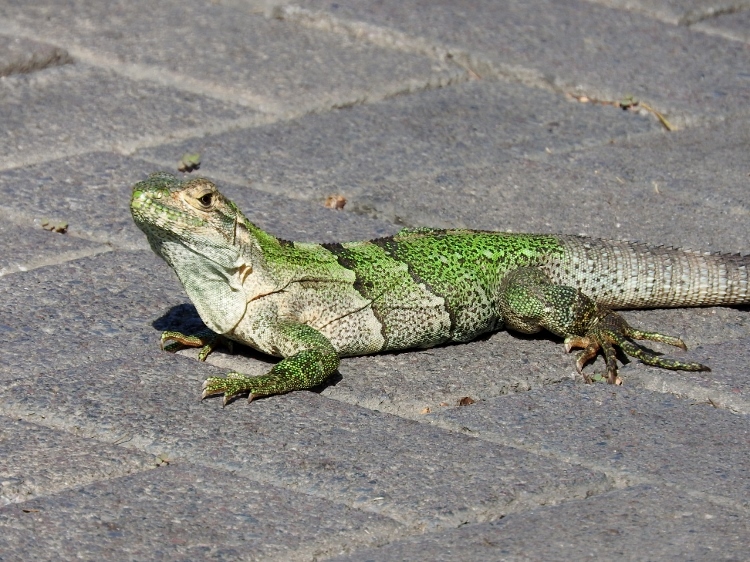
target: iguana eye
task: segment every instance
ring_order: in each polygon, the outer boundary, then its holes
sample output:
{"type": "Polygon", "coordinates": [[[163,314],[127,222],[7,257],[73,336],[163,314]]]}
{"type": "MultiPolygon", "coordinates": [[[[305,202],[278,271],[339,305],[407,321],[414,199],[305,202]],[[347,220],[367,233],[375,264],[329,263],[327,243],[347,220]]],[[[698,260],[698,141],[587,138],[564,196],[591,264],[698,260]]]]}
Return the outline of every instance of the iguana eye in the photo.
{"type": "Polygon", "coordinates": [[[210,192],[209,192],[197,199],[203,206],[208,207],[212,205],[213,199],[214,194],[210,192]]]}

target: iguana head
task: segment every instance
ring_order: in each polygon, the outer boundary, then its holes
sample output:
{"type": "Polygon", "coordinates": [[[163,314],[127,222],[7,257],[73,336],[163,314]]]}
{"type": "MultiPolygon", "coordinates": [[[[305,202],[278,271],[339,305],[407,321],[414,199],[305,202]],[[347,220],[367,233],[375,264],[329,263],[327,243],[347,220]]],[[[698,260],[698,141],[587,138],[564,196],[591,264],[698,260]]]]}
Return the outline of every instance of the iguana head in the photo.
{"type": "Polygon", "coordinates": [[[246,302],[238,270],[252,271],[252,266],[243,254],[249,250],[248,236],[243,237],[244,244],[238,240],[238,232],[246,234],[247,221],[234,204],[219,193],[215,185],[207,179],[197,178],[182,182],[169,173],[158,172],[134,186],[130,206],[135,223],[145,233],[154,252],[161,256],[175,271],[205,323],[217,333],[226,333],[235,326],[244,313],[246,302]]]}
{"type": "Polygon", "coordinates": [[[167,172],[159,172],[134,185],[130,206],[135,223],[146,235],[153,250],[173,267],[178,267],[174,262],[175,254],[188,251],[213,261],[218,267],[233,268],[240,251],[236,244],[236,234],[238,222],[243,223],[244,219],[235,205],[221,194],[213,183],[203,178],[196,178],[183,182],[167,172]]]}

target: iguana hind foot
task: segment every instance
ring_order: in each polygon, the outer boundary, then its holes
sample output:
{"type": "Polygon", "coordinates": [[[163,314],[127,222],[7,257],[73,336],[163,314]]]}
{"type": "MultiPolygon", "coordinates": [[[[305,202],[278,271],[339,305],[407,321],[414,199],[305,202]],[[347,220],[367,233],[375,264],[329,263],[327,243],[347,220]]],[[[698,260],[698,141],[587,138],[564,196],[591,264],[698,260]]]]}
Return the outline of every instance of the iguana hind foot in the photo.
{"type": "Polygon", "coordinates": [[[685,349],[685,343],[679,338],[653,332],[648,332],[632,328],[620,315],[598,304],[580,290],[570,286],[553,283],[547,274],[539,268],[526,267],[518,269],[508,274],[500,285],[499,296],[500,310],[508,328],[527,333],[535,333],[543,328],[565,338],[566,349],[583,348],[577,357],[576,367],[587,383],[604,378],[611,384],[623,384],[617,373],[617,360],[615,347],[619,347],[625,354],[640,359],[647,364],[673,370],[706,371],[711,369],[701,364],[662,357],[634,343],[630,339],[657,341],[685,349]],[[607,371],[605,376],[599,375],[589,376],[582,371],[584,366],[601,351],[604,357],[607,371]]]}
{"type": "Polygon", "coordinates": [[[697,371],[710,371],[709,367],[696,362],[687,362],[661,356],[630,341],[631,339],[657,341],[687,350],[686,344],[679,338],[655,332],[643,331],[632,327],[618,314],[608,309],[599,309],[597,316],[584,336],[568,336],[565,340],[566,351],[576,348],[585,348],[578,354],[576,365],[578,371],[587,383],[604,378],[611,384],[623,384],[617,373],[615,346],[619,347],[626,355],[638,358],[646,364],[672,370],[697,371]],[[584,365],[596,356],[600,349],[604,356],[607,367],[606,377],[599,375],[590,376],[583,372],[584,365]]]}

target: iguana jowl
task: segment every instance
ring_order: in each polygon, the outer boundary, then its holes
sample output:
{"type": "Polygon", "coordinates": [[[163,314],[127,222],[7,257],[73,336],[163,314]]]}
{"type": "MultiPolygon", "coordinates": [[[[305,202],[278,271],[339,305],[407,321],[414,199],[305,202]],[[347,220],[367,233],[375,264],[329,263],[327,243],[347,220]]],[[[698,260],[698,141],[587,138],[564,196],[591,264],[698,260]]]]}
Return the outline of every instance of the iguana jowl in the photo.
{"type": "Polygon", "coordinates": [[[369,241],[327,244],[290,242],[273,237],[250,222],[210,181],[200,178],[182,182],[169,173],[156,173],[134,186],[130,208],[135,222],[147,236],[153,250],[172,266],[209,331],[194,335],[165,331],[161,341],[175,340],[165,348],[174,351],[185,346],[203,347],[198,358],[205,359],[215,346],[219,335],[283,359],[264,376],[250,377],[237,373],[206,379],[202,397],[224,393],[224,403],[239,394],[249,393],[249,399],[318,386],[337,369],[340,357],[471,340],[480,334],[504,328],[532,334],[543,328],[565,338],[566,349],[583,348],[577,359],[578,371],[601,350],[606,360],[608,382],[619,383],[614,345],[653,366],[688,371],[708,370],[707,366],[658,356],[633,343],[631,339],[652,340],[686,348],[679,338],[631,328],[613,309],[750,303],[749,256],[704,253],[619,241],[598,240],[578,236],[521,234],[465,230],[405,229],[393,236],[369,241]]]}

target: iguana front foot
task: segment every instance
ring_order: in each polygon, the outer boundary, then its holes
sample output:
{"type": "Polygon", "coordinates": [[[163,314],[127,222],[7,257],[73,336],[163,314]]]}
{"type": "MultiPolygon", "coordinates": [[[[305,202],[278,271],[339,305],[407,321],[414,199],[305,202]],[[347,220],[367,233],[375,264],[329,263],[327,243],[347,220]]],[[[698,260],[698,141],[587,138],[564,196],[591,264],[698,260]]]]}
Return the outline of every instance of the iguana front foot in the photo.
{"type": "Polygon", "coordinates": [[[629,339],[657,341],[686,350],[686,345],[682,340],[676,337],[658,333],[639,330],[632,327],[618,313],[605,309],[598,309],[596,316],[592,321],[584,336],[568,336],[565,340],[566,351],[576,348],[584,348],[577,356],[576,368],[587,383],[605,378],[601,375],[589,376],[583,372],[584,365],[596,356],[600,349],[604,356],[607,368],[606,379],[610,384],[623,384],[617,373],[615,345],[619,347],[626,355],[635,357],[647,364],[673,370],[698,371],[710,371],[709,367],[696,362],[686,362],[660,356],[634,343],[629,339]]]}
{"type": "Polygon", "coordinates": [[[225,377],[209,377],[203,384],[202,398],[219,394],[224,394],[223,404],[225,405],[239,394],[249,393],[249,402],[256,398],[286,393],[295,390],[309,389],[321,384],[338,368],[339,358],[330,341],[316,330],[306,325],[291,321],[280,321],[274,327],[278,342],[285,347],[303,348],[295,353],[290,353],[263,375],[252,377],[233,372],[228,373],[225,377]]]}
{"type": "Polygon", "coordinates": [[[163,350],[174,353],[182,349],[193,347],[201,347],[197,360],[205,361],[209,354],[222,345],[228,348],[231,353],[233,349],[233,342],[227,338],[216,333],[207,329],[190,335],[175,331],[164,331],[161,336],[161,346],[163,350]],[[165,341],[174,340],[170,343],[165,345],[165,341]]]}
{"type": "Polygon", "coordinates": [[[223,403],[224,407],[237,396],[245,393],[249,393],[248,402],[251,402],[255,397],[252,392],[253,382],[257,381],[257,377],[249,377],[236,372],[230,372],[224,377],[210,377],[205,380],[202,386],[202,392],[201,399],[220,394],[224,394],[223,403]]]}

